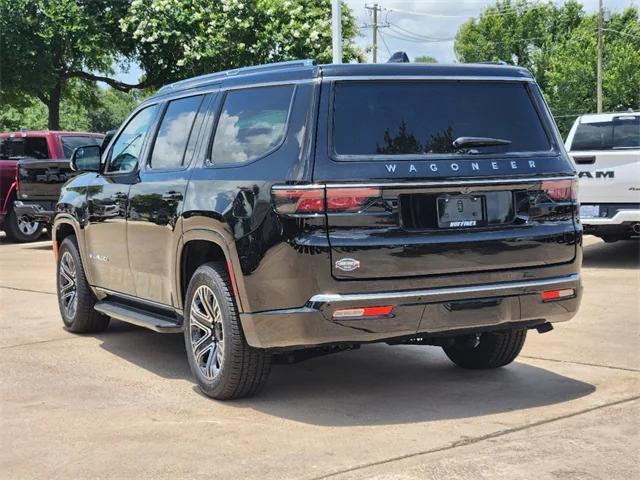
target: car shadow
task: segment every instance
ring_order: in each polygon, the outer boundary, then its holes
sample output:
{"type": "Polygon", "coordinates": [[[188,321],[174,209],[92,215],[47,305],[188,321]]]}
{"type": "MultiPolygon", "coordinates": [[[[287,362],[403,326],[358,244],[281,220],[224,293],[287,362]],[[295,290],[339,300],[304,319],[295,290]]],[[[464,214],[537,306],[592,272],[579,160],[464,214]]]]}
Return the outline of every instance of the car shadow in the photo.
{"type": "Polygon", "coordinates": [[[623,269],[638,268],[640,265],[640,240],[636,239],[623,240],[612,243],[600,242],[583,247],[583,267],[588,268],[602,268],[623,269]]]}
{"type": "MultiPolygon", "coordinates": [[[[455,367],[438,347],[392,346],[377,344],[364,346],[359,350],[325,356],[290,365],[274,365],[267,385],[258,396],[224,404],[241,409],[248,408],[281,418],[321,426],[359,426],[396,424],[482,416],[561,403],[591,394],[596,390],[593,385],[539,367],[517,362],[505,368],[489,371],[468,371],[455,367]]],[[[187,363],[182,335],[158,334],[117,322],[106,332],[95,336],[102,341],[102,348],[162,377],[192,379],[187,363]]],[[[195,387],[184,394],[202,393],[195,387]]]]}

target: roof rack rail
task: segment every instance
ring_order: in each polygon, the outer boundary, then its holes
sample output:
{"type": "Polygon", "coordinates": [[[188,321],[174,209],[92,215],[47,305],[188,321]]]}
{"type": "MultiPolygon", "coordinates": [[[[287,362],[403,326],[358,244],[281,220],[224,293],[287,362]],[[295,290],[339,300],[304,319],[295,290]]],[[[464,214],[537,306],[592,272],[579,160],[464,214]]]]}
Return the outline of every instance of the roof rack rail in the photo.
{"type": "Polygon", "coordinates": [[[247,74],[260,73],[296,67],[308,67],[316,65],[316,61],[312,59],[305,59],[301,60],[297,60],[278,62],[266,64],[244,67],[207,74],[179,81],[165,86],[159,89],[157,94],[164,94],[170,91],[177,91],[191,88],[220,79],[232,76],[239,76],[247,74]]]}
{"type": "Polygon", "coordinates": [[[478,64],[497,65],[508,65],[507,62],[500,60],[496,60],[498,61],[487,61],[473,62],[469,62],[472,63],[478,64]]]}

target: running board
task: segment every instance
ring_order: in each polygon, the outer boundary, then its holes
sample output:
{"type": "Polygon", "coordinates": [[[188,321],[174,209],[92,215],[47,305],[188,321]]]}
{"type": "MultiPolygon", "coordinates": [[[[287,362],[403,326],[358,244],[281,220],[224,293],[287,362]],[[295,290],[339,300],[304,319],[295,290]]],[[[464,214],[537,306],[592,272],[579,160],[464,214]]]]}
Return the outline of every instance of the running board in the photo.
{"type": "Polygon", "coordinates": [[[177,323],[175,318],[157,313],[147,311],[131,306],[109,300],[103,300],[97,302],[94,307],[95,310],[116,319],[152,330],[161,333],[178,333],[183,331],[183,326],[177,323]]]}

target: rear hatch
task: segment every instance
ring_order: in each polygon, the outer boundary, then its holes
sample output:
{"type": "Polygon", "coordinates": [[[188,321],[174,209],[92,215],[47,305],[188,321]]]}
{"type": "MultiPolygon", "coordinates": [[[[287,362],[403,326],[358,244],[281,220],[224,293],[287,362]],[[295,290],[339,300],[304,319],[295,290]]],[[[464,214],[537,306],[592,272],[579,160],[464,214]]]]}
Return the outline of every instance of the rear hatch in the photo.
{"type": "Polygon", "coordinates": [[[438,80],[348,80],[323,83],[319,118],[329,118],[328,125],[319,124],[313,183],[323,187],[332,275],[338,279],[384,279],[546,266],[572,261],[576,255],[575,192],[572,166],[558,145],[557,137],[537,88],[530,81],[438,80]]]}
{"type": "Polygon", "coordinates": [[[622,114],[588,115],[578,120],[568,139],[567,146],[578,171],[580,186],[580,202],[586,205],[583,211],[587,214],[595,213],[590,204],[638,204],[640,200],[640,115],[636,114],[622,114]]]}

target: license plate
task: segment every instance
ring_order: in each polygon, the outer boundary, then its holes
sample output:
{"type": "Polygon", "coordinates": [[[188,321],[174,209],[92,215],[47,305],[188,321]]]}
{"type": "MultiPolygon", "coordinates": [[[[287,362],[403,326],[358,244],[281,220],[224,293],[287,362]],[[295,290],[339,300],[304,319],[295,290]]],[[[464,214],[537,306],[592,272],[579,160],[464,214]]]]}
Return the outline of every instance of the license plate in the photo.
{"type": "Polygon", "coordinates": [[[580,208],[580,217],[583,218],[595,218],[599,217],[599,205],[581,205],[580,208]]]}
{"type": "Polygon", "coordinates": [[[437,198],[438,223],[439,228],[468,228],[486,225],[485,206],[485,197],[481,195],[452,195],[437,198]]]}

